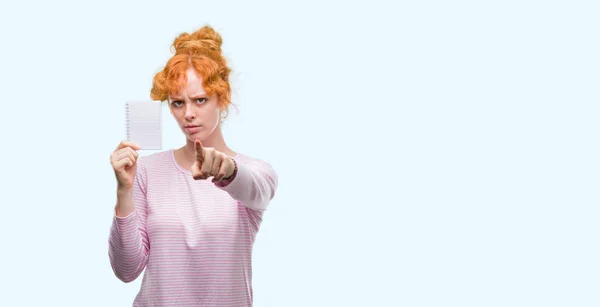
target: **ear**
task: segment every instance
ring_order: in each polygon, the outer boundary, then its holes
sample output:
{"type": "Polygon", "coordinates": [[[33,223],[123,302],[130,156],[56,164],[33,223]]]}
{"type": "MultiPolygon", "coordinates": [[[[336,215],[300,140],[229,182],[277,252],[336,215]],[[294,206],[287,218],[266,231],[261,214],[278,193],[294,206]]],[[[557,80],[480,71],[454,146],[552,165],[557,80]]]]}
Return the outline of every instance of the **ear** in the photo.
{"type": "Polygon", "coordinates": [[[219,122],[222,123],[224,122],[228,115],[228,109],[225,107],[221,107],[219,113],[219,122]]]}
{"type": "Polygon", "coordinates": [[[224,110],[221,109],[219,112],[219,123],[222,124],[224,122],[225,118],[224,110]]]}

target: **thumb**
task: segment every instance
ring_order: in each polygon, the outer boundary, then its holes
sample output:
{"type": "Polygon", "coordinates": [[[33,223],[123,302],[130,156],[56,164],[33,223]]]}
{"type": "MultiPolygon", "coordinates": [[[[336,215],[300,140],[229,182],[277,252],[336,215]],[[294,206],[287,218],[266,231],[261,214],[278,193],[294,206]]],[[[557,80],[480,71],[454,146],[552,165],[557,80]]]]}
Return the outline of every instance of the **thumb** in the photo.
{"type": "Polygon", "coordinates": [[[196,139],[195,144],[195,148],[196,156],[197,160],[201,162],[204,161],[204,149],[200,141],[196,139]]]}

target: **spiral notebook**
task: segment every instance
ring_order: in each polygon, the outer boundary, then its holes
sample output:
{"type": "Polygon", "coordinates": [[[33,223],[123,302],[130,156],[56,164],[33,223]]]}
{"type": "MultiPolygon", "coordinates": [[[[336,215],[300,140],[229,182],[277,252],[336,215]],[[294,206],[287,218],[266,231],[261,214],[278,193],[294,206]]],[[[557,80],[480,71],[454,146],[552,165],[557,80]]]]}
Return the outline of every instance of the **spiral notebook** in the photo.
{"type": "Polygon", "coordinates": [[[142,100],[139,101],[127,101],[125,104],[126,126],[126,140],[134,142],[143,150],[162,150],[162,109],[160,101],[142,100]]]}

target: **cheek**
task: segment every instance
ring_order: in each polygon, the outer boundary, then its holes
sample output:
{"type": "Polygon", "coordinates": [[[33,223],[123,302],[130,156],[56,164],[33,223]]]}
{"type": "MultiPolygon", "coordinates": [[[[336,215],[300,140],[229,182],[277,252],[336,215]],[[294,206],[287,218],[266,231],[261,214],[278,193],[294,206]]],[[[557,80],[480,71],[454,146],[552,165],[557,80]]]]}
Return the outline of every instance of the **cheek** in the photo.
{"type": "Polygon", "coordinates": [[[185,121],[184,114],[181,110],[172,108],[170,108],[170,112],[173,117],[174,117],[177,122],[181,122],[185,121]]]}
{"type": "Polygon", "coordinates": [[[206,123],[211,123],[217,122],[219,121],[219,117],[220,111],[218,107],[212,107],[211,105],[211,108],[208,108],[202,112],[202,117],[206,123]]]}

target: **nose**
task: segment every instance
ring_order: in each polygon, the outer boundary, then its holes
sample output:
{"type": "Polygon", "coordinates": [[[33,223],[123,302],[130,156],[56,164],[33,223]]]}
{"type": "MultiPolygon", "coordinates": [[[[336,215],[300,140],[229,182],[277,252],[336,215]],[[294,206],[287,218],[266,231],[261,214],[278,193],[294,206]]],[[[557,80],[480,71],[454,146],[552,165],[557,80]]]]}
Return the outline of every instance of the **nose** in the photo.
{"type": "Polygon", "coordinates": [[[191,104],[186,104],[185,115],[186,120],[191,120],[195,118],[196,117],[195,113],[191,104]]]}

